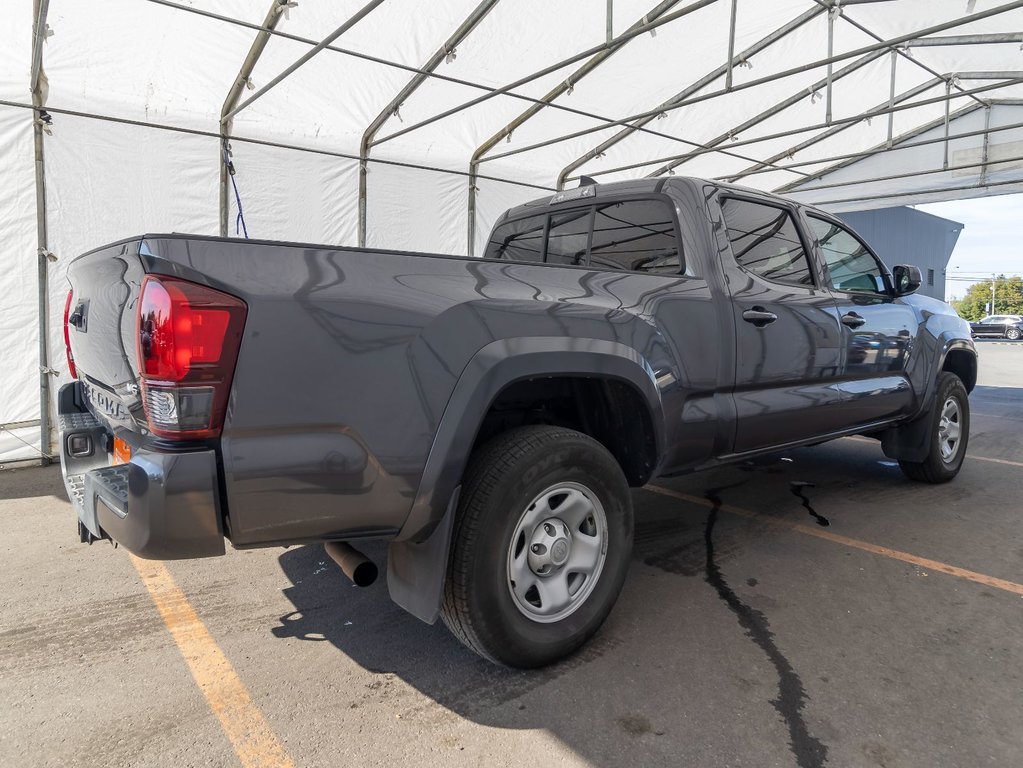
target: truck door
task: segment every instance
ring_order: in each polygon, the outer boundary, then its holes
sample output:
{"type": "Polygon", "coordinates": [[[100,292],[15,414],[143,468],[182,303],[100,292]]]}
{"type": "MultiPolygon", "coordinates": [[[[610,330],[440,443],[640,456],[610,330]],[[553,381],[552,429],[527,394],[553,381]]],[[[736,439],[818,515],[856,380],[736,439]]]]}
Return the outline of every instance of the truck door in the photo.
{"type": "Polygon", "coordinates": [[[836,302],[842,323],[845,348],[842,389],[849,426],[864,424],[909,412],[914,404],[913,390],[907,375],[918,327],[915,310],[894,295],[888,274],[879,260],[862,240],[837,220],[807,212],[806,217],[824,267],[828,287],[836,302]]]}
{"type": "Polygon", "coordinates": [[[724,195],[720,201],[724,227],[719,227],[719,246],[735,319],[735,378],[733,395],[737,414],[734,452],[738,453],[809,438],[842,428],[840,380],[843,337],[834,298],[823,286],[797,226],[793,210],[777,201],[724,195]]]}

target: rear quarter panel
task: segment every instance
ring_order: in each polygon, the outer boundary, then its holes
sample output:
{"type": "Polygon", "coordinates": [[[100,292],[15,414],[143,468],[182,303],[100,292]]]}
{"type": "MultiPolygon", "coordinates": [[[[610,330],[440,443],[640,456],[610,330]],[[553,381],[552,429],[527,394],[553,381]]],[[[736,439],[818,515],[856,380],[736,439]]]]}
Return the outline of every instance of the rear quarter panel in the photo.
{"type": "MultiPolygon", "coordinates": [[[[544,337],[604,340],[636,350],[652,381],[669,371],[679,393],[686,380],[665,337],[651,319],[667,295],[679,290],[696,290],[705,304],[710,298],[706,283],[682,278],[383,252],[218,240],[149,238],[145,257],[147,270],[173,273],[237,295],[248,303],[248,315],[222,440],[229,534],[236,546],[319,539],[393,535],[401,528],[411,508],[450,395],[476,352],[501,339],[544,337]]],[[[664,416],[671,425],[678,423],[682,397],[668,397],[664,416]]]]}

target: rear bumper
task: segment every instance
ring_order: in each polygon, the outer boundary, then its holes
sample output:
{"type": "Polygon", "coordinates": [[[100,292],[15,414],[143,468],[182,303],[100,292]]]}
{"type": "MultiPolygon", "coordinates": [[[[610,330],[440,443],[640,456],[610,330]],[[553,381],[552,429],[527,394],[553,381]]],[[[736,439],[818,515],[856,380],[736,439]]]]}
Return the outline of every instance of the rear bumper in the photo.
{"type": "MultiPolygon", "coordinates": [[[[110,466],[106,445],[109,435],[105,427],[85,409],[78,382],[62,386],[58,405],[62,472],[67,493],[78,516],[83,540],[110,538],[138,556],[150,559],[182,559],[223,555],[225,548],[218,492],[216,457],[213,450],[167,453],[143,449],[134,452],[128,464],[110,466]],[[92,451],[71,455],[72,437],[87,438],[92,451]]],[[[80,449],[87,441],[78,438],[76,447],[80,449]]]]}

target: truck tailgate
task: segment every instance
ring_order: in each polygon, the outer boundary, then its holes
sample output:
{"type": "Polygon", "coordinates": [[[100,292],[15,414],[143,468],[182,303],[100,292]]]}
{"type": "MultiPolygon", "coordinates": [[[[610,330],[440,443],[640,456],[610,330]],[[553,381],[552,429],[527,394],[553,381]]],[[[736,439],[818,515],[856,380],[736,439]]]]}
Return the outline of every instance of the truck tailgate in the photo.
{"type": "Polygon", "coordinates": [[[141,283],[145,275],[138,253],[139,239],[108,246],[86,254],[73,261],[68,268],[71,296],[69,305],[67,335],[70,350],[90,411],[111,429],[122,427],[138,433],[145,422],[139,391],[136,363],[136,315],[141,283]]]}

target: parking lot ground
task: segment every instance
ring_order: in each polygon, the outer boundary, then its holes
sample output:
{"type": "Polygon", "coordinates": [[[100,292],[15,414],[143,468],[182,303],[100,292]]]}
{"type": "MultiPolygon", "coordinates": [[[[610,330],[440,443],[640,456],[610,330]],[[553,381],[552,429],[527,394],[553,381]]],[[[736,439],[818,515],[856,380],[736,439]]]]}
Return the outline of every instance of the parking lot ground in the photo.
{"type": "MultiPolygon", "coordinates": [[[[622,596],[602,632],[576,656],[547,670],[523,672],[494,667],[467,652],[440,626],[423,625],[390,603],[383,582],[365,590],[351,587],[319,546],[231,552],[224,558],[166,563],[154,571],[107,544],[78,545],[73,516],[55,467],[0,472],[0,523],[4,528],[0,629],[0,764],[5,766],[534,765],[561,766],[1023,766],[1023,345],[980,343],[981,376],[971,400],[973,427],[965,468],[951,485],[929,486],[909,482],[871,440],[852,438],[655,484],[634,492],[637,523],[634,561],[622,596]]],[[[385,548],[374,544],[366,552],[382,564],[385,548]]]]}

